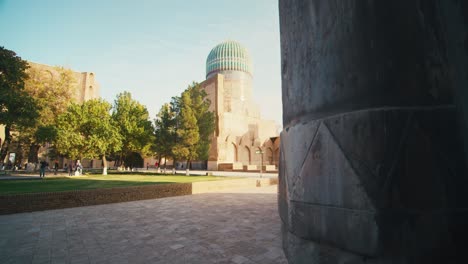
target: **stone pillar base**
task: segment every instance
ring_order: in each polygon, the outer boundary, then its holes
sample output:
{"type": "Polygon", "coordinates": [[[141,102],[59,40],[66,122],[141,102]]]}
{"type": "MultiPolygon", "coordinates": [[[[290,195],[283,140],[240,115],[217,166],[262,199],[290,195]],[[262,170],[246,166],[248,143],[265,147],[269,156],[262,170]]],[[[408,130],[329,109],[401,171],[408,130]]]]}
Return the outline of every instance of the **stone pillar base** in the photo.
{"type": "Polygon", "coordinates": [[[442,263],[458,254],[456,244],[467,235],[467,229],[459,219],[467,219],[466,204],[460,203],[467,200],[466,175],[462,175],[463,158],[457,137],[453,133],[456,129],[455,109],[452,105],[422,108],[383,108],[350,112],[321,119],[301,122],[284,129],[281,135],[281,147],[279,189],[279,209],[283,224],[284,247],[290,263],[349,263],[361,263],[360,261],[375,259],[376,263],[442,263]]]}

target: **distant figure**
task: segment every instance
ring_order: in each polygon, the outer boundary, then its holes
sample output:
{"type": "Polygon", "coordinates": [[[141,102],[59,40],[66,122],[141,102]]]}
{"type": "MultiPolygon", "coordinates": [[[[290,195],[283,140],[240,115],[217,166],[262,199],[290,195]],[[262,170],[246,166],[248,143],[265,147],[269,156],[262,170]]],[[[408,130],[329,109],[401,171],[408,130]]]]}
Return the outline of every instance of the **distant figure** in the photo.
{"type": "Polygon", "coordinates": [[[64,171],[67,172],[68,172],[68,166],[66,162],[64,165],[64,171]]]}
{"type": "Polygon", "coordinates": [[[76,169],[78,173],[79,177],[80,176],[82,175],[82,171],[83,167],[80,161],[81,160],[77,160],[76,165],[76,169]]]}
{"type": "Polygon", "coordinates": [[[40,178],[44,178],[45,176],[45,172],[46,168],[50,165],[44,160],[43,159],[40,163],[40,178]]]}
{"type": "Polygon", "coordinates": [[[149,169],[149,163],[146,164],[147,170],[149,169]]]}
{"type": "Polygon", "coordinates": [[[54,175],[57,175],[58,170],[59,166],[58,161],[55,161],[54,164],[54,175]]]}

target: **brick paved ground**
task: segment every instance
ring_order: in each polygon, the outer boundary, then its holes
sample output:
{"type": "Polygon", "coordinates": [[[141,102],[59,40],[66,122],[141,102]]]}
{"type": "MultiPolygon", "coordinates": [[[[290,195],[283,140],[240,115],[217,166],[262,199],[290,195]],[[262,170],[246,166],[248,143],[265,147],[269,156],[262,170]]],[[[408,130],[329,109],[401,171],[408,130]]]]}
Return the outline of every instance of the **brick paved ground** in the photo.
{"type": "Polygon", "coordinates": [[[280,222],[277,211],[276,186],[245,190],[241,190],[237,193],[213,193],[104,205],[29,213],[0,216],[0,262],[7,263],[196,263],[286,263],[281,247],[280,232],[280,222]]]}

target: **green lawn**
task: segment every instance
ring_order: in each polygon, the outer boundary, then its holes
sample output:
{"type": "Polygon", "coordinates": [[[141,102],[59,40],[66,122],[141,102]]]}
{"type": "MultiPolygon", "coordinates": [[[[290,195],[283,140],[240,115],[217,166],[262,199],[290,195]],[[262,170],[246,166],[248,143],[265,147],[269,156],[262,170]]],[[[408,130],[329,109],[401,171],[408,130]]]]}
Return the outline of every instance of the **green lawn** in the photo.
{"type": "Polygon", "coordinates": [[[55,192],[75,190],[82,190],[119,187],[154,184],[175,183],[184,183],[204,181],[222,180],[226,177],[206,176],[189,176],[171,175],[163,176],[132,174],[128,175],[116,174],[104,175],[94,175],[78,176],[58,178],[46,178],[43,180],[0,180],[0,194],[38,193],[41,192],[55,192]]]}

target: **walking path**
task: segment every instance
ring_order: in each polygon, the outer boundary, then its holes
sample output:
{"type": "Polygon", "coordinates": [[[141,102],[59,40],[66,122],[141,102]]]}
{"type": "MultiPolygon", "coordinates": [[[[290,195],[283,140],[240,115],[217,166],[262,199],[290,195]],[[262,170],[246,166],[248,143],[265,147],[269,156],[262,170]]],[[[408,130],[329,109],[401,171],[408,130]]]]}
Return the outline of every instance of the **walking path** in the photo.
{"type": "Polygon", "coordinates": [[[2,263],[193,263],[286,263],[281,247],[280,222],[277,211],[277,203],[276,186],[258,188],[248,188],[226,191],[222,193],[210,193],[150,200],[29,213],[0,216],[0,259],[2,263]]]}

